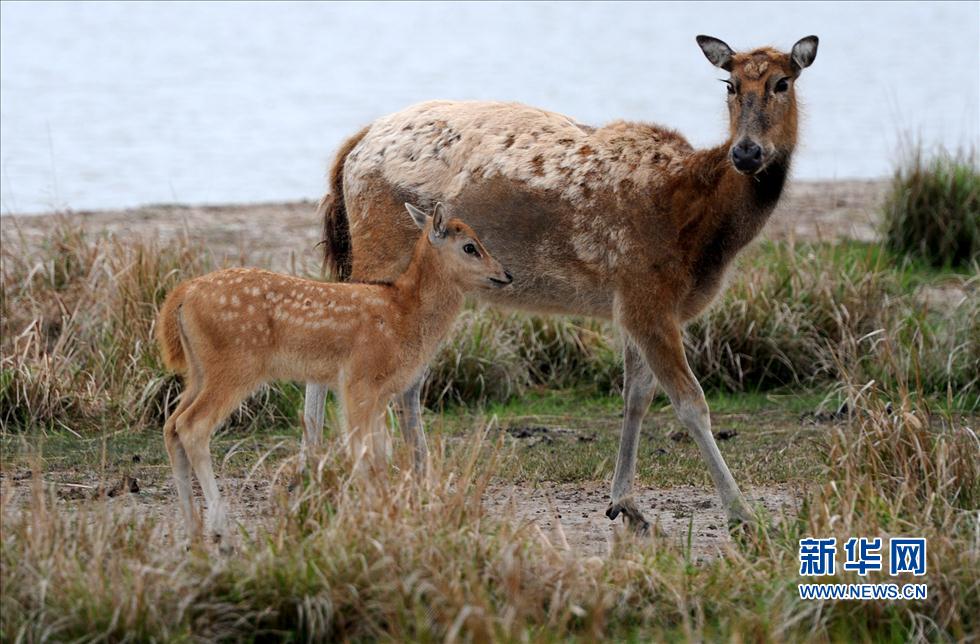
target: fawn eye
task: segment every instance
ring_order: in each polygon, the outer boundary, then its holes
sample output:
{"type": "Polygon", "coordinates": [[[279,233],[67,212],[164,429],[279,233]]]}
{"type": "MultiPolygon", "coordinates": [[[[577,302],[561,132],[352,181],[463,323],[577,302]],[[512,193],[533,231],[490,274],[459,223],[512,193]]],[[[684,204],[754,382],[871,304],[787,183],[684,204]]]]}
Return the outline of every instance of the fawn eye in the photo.
{"type": "Polygon", "coordinates": [[[788,90],[789,86],[788,79],[786,78],[782,78],[775,84],[774,88],[774,92],[784,92],[788,90]]]}
{"type": "Polygon", "coordinates": [[[726,84],[727,92],[730,95],[734,95],[736,92],[734,84],[731,81],[725,80],[722,81],[726,84]]]}
{"type": "Polygon", "coordinates": [[[480,255],[476,248],[474,244],[470,243],[466,243],[463,247],[463,251],[467,254],[477,257],[481,256],[480,255]]]}

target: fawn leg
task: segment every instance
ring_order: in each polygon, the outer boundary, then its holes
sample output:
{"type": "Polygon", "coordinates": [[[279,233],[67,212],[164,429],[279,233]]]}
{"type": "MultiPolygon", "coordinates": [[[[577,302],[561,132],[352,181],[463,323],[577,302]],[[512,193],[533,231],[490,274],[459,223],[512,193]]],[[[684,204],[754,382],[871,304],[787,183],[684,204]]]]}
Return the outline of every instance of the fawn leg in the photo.
{"type": "Polygon", "coordinates": [[[347,445],[349,455],[355,464],[355,470],[359,473],[363,474],[367,473],[377,465],[378,458],[383,456],[375,453],[375,435],[379,413],[380,405],[376,395],[370,386],[346,385],[344,389],[344,406],[347,428],[347,445]]]}
{"type": "MultiPolygon", "coordinates": [[[[227,533],[227,520],[228,508],[220,493],[213,470],[210,448],[211,433],[242,401],[251,389],[212,385],[206,383],[190,407],[177,419],[176,429],[204,494],[207,506],[206,528],[216,541],[220,541],[227,533]]],[[[220,377],[208,379],[215,382],[227,383],[229,379],[220,377]]]]}
{"type": "Polygon", "coordinates": [[[611,502],[606,512],[607,517],[614,520],[621,512],[630,528],[637,532],[645,533],[650,527],[632,497],[632,487],[635,476],[636,460],[642,422],[656,390],[656,379],[636,346],[627,338],[624,350],[624,414],[618,455],[611,493],[611,502]]]}
{"type": "MultiPolygon", "coordinates": [[[[391,443],[387,423],[387,410],[388,406],[385,401],[378,400],[372,413],[369,418],[370,436],[372,447],[373,463],[376,468],[382,468],[389,462],[391,455],[391,443]]],[[[379,469],[376,471],[383,471],[379,469]]]]}
{"type": "Polygon", "coordinates": [[[712,435],[708,408],[702,389],[691,371],[685,355],[680,325],[666,316],[643,319],[639,315],[623,321],[627,330],[644,354],[649,365],[670,399],[678,418],[694,439],[707,465],[710,474],[731,522],[754,522],[753,514],[744,499],[712,435]]]}
{"type": "Polygon", "coordinates": [[[191,463],[177,430],[177,422],[199,395],[203,378],[201,366],[193,352],[184,329],[180,309],[178,309],[179,332],[181,344],[187,358],[189,368],[184,378],[185,387],[177,407],[164,424],[164,438],[174,477],[180,505],[188,535],[192,539],[198,538],[201,530],[200,519],[194,503],[191,479],[191,463]]]}
{"type": "Polygon", "coordinates": [[[181,442],[176,428],[177,420],[192,403],[197,393],[196,389],[188,386],[183,393],[177,407],[164,424],[164,435],[165,443],[173,473],[182,515],[189,536],[194,537],[200,533],[200,524],[199,517],[194,506],[191,482],[191,465],[186,452],[181,442]]]}
{"type": "Polygon", "coordinates": [[[413,451],[414,465],[417,478],[424,479],[428,470],[428,450],[421,417],[421,407],[420,396],[427,372],[423,371],[412,385],[403,393],[399,397],[396,407],[398,415],[399,425],[406,441],[413,451]]]}

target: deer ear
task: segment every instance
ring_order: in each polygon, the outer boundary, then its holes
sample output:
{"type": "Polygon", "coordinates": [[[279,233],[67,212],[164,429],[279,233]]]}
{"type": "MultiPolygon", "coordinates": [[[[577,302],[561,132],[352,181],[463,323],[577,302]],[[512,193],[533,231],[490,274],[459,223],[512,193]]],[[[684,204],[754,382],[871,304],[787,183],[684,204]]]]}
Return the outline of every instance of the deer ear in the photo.
{"type": "Polygon", "coordinates": [[[794,70],[798,73],[813,63],[816,57],[819,40],[817,36],[813,35],[800,39],[793,47],[791,53],[791,62],[794,70]]]}
{"type": "Polygon", "coordinates": [[[448,221],[448,217],[446,214],[445,208],[441,202],[437,202],[434,207],[432,218],[433,220],[433,235],[437,238],[442,239],[446,237],[448,233],[447,225],[448,221]]]}
{"type": "Polygon", "coordinates": [[[411,216],[413,221],[419,228],[424,230],[428,219],[428,215],[418,208],[411,204],[406,202],[404,205],[406,209],[411,216]]]}
{"type": "Polygon", "coordinates": [[[724,42],[716,38],[704,35],[698,35],[696,38],[698,44],[709,61],[715,66],[730,72],[732,68],[732,57],[734,54],[733,50],[724,42]]]}

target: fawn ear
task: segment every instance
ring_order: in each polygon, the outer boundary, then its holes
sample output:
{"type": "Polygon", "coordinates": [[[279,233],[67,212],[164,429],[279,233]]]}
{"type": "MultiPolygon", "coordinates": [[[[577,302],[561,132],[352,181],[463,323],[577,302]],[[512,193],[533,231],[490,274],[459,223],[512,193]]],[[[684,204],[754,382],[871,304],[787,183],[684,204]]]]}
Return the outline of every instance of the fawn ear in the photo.
{"type": "Polygon", "coordinates": [[[406,202],[404,205],[406,209],[411,216],[414,222],[419,228],[424,230],[427,222],[428,216],[427,214],[413,205],[406,202]]]}
{"type": "Polygon", "coordinates": [[[696,40],[707,59],[715,66],[731,72],[733,51],[726,43],[719,39],[710,36],[702,35],[697,35],[696,40]]]}
{"type": "Polygon", "coordinates": [[[448,217],[446,214],[445,208],[441,202],[437,202],[434,207],[432,218],[432,235],[435,239],[432,241],[444,239],[448,233],[447,225],[448,221],[448,217]]]}
{"type": "Polygon", "coordinates": [[[794,71],[798,74],[805,68],[811,65],[816,57],[819,40],[817,36],[812,35],[801,39],[793,46],[791,53],[791,60],[794,71]]]}

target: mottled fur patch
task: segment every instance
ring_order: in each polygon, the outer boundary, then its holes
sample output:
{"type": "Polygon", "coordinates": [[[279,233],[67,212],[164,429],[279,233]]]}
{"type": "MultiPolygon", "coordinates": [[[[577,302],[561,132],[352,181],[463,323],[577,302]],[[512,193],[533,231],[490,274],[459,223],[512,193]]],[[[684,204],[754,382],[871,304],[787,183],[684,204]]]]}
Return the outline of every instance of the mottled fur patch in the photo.
{"type": "Polygon", "coordinates": [[[683,160],[692,149],[688,142],[674,131],[651,124],[618,121],[597,129],[586,127],[560,114],[512,103],[435,101],[419,104],[376,121],[345,161],[344,191],[356,195],[370,176],[380,174],[386,181],[405,190],[452,202],[470,182],[501,177],[525,183],[529,188],[548,191],[576,205],[587,205],[598,191],[617,190],[624,185],[658,185],[683,168],[683,160]]]}

